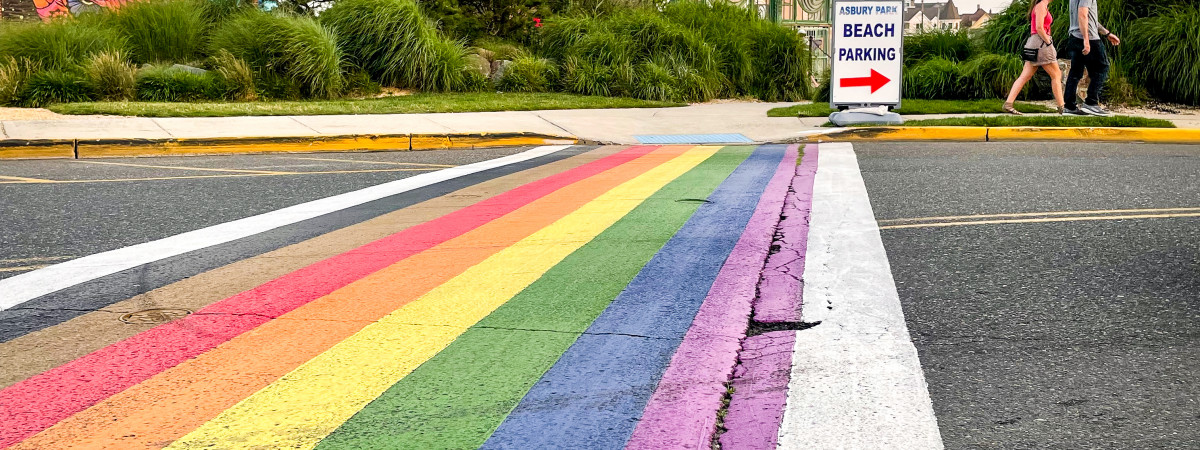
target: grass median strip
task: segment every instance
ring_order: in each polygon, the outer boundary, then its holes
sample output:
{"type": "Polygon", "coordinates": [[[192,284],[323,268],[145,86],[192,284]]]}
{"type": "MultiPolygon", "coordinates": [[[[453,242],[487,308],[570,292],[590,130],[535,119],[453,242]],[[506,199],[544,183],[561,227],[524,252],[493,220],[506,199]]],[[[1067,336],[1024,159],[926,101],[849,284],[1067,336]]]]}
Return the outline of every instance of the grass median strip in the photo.
{"type": "MultiPolygon", "coordinates": [[[[964,126],[987,127],[1133,127],[1156,128],[1176,128],[1173,123],[1165,120],[1126,116],[1103,117],[1087,116],[975,116],[971,117],[917,120],[908,120],[903,125],[907,127],[930,126],[964,126]]],[[[854,125],[868,127],[873,125],[864,125],[854,125]]],[[[827,122],[826,126],[833,126],[827,122]]]]}
{"type": "Polygon", "coordinates": [[[530,388],[622,290],[698,208],[699,203],[674,201],[680,198],[705,198],[749,154],[745,150],[726,149],[665,187],[592,241],[547,272],[544,276],[458,338],[453,344],[396,384],[323,441],[318,448],[383,448],[402,443],[413,448],[432,447],[471,448],[481,445],[530,388]]]}
{"type": "Polygon", "coordinates": [[[47,108],[59,114],[76,115],[90,115],[94,114],[151,117],[207,117],[331,115],[354,114],[403,114],[580,109],[636,108],[685,106],[680,103],[653,101],[621,97],[588,96],[560,93],[419,93],[410,95],[371,99],[360,99],[312,101],[203,102],[82,102],[51,105],[47,108]]]}
{"type": "MultiPolygon", "coordinates": [[[[929,100],[903,99],[901,108],[895,112],[904,115],[949,114],[980,114],[993,113],[1000,114],[1004,113],[1001,100],[929,100]]],[[[768,117],[826,117],[834,111],[826,101],[772,109],[768,111],[768,117]]],[[[1051,113],[1052,109],[1036,104],[1017,102],[1014,106],[1020,111],[1026,113],[1051,113]]]]}

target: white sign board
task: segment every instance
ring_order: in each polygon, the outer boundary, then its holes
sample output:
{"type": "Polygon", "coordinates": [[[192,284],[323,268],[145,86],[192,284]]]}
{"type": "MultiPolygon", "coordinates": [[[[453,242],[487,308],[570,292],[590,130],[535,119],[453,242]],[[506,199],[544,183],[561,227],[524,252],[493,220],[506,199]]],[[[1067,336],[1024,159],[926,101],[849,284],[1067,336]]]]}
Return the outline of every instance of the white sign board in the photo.
{"type": "Polygon", "coordinates": [[[900,106],[903,62],[903,0],[835,0],[833,7],[833,27],[831,105],[836,106],[900,106]]]}

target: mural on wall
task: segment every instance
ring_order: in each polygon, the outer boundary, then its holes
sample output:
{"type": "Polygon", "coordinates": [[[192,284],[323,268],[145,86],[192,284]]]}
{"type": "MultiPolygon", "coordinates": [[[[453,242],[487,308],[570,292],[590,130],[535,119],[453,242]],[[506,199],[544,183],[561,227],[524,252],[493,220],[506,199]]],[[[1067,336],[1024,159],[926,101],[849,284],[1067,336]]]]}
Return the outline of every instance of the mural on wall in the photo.
{"type": "Polygon", "coordinates": [[[87,11],[103,8],[114,8],[120,6],[124,0],[33,0],[34,4],[39,16],[44,20],[63,15],[75,15],[87,11]]]}

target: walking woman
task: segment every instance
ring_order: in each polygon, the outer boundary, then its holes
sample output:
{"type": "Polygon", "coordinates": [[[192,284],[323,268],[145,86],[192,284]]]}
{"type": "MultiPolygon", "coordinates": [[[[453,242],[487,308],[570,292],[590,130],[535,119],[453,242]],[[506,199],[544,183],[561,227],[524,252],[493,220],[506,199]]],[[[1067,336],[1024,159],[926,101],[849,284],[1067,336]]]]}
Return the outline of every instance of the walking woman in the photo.
{"type": "Polygon", "coordinates": [[[1048,9],[1049,4],[1054,0],[1034,0],[1030,11],[1031,25],[1031,34],[1026,43],[1022,52],[1022,58],[1025,62],[1022,73],[1014,83],[1003,107],[1004,111],[1017,115],[1022,115],[1013,105],[1019,93],[1037,72],[1038,68],[1045,70],[1050,76],[1052,89],[1060,115],[1064,110],[1064,102],[1061,70],[1057,62],[1057,53],[1050,32],[1053,18],[1048,9]]]}

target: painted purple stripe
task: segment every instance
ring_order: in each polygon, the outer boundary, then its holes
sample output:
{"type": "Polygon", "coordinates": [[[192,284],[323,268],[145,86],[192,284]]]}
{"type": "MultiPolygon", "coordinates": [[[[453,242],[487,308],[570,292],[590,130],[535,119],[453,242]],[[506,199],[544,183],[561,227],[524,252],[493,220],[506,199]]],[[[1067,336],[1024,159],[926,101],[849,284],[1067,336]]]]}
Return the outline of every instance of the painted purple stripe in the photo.
{"type": "Polygon", "coordinates": [[[789,185],[792,181],[798,154],[798,146],[790,146],[765,190],[743,233],[725,262],[646,407],[626,449],[708,448],[715,428],[715,421],[725,389],[724,383],[730,379],[740,346],[741,339],[745,334],[758,279],[767,255],[789,185]]]}
{"type": "Polygon", "coordinates": [[[775,449],[786,403],[796,331],[778,331],[750,337],[745,340],[741,354],[741,362],[735,371],[733,384],[734,390],[725,420],[726,432],[719,438],[722,448],[744,450],[775,449]]]}
{"type": "Polygon", "coordinates": [[[804,272],[812,199],[813,186],[817,169],[818,151],[817,145],[807,145],[801,163],[796,169],[790,190],[786,198],[775,244],[779,250],[768,257],[759,287],[759,295],[754,304],[754,319],[759,322],[799,322],[804,272]]]}

